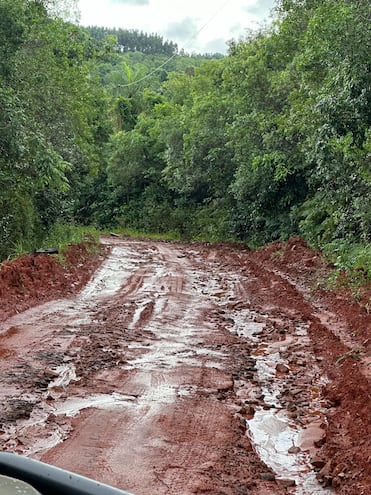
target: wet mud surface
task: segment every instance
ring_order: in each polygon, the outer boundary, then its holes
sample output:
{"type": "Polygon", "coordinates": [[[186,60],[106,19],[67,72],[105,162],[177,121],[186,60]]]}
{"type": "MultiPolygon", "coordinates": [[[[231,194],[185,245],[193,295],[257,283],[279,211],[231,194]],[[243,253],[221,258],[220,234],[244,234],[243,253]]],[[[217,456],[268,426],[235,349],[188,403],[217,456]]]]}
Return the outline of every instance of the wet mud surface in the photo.
{"type": "MultiPolygon", "coordinates": [[[[41,258],[32,269],[32,284],[13,266],[10,273],[0,272],[2,307],[0,330],[0,450],[27,455],[140,495],[159,494],[259,494],[370,494],[370,320],[366,297],[356,303],[347,292],[326,292],[319,282],[329,269],[318,253],[310,251],[299,238],[284,244],[274,244],[256,252],[231,245],[188,244],[104,238],[106,258],[92,276],[93,270],[99,260],[78,262],[73,278],[59,273],[51,257],[41,258]],[[11,290],[6,289],[6,276],[12,281],[11,290]]],[[[22,260],[22,266],[29,267],[29,260],[22,260]]]]}

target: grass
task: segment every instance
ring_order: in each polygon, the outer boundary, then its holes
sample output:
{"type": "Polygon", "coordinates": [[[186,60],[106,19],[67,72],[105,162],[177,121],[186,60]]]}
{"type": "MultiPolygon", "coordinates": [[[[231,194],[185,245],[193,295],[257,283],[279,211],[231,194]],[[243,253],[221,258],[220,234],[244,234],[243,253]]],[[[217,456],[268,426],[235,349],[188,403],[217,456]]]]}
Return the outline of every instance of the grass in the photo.
{"type": "Polygon", "coordinates": [[[35,248],[34,244],[31,248],[29,243],[18,242],[14,246],[13,252],[9,259],[14,259],[25,253],[30,252],[34,249],[56,248],[63,257],[63,253],[67,251],[70,244],[78,244],[87,240],[92,241],[87,244],[88,249],[92,249],[94,252],[94,245],[98,245],[100,232],[93,227],[79,226],[72,224],[62,224],[58,223],[52,228],[42,241],[41,240],[35,248]]]}
{"type": "Polygon", "coordinates": [[[181,235],[176,231],[170,231],[162,233],[149,233],[133,229],[123,228],[116,228],[105,232],[105,234],[113,233],[118,235],[122,237],[127,237],[144,239],[159,240],[173,241],[177,241],[181,240],[181,235]]]}
{"type": "Polygon", "coordinates": [[[348,358],[351,358],[355,360],[360,360],[364,355],[363,351],[360,349],[353,349],[343,354],[336,360],[335,365],[339,365],[345,360],[348,358]]]}
{"type": "Polygon", "coordinates": [[[78,226],[71,224],[56,224],[49,233],[43,240],[41,248],[57,248],[59,252],[63,254],[68,249],[68,245],[73,244],[78,244],[88,240],[93,242],[88,244],[88,248],[95,250],[94,245],[98,245],[100,232],[95,229],[94,227],[78,226]]]}
{"type": "Polygon", "coordinates": [[[335,271],[330,280],[330,284],[334,285],[341,286],[355,290],[360,287],[365,286],[371,283],[371,245],[350,244],[345,241],[335,241],[324,246],[323,249],[324,255],[335,265],[335,271]]]}
{"type": "Polygon", "coordinates": [[[86,246],[88,252],[94,253],[98,252],[99,237],[101,233],[93,227],[79,226],[72,224],[64,224],[58,223],[51,229],[47,236],[35,246],[35,244],[25,240],[14,243],[12,251],[8,258],[0,262],[0,265],[8,261],[13,260],[24,254],[29,253],[36,249],[57,248],[59,253],[56,257],[61,264],[64,264],[64,253],[67,251],[70,244],[79,244],[82,242],[87,241],[86,246]]]}

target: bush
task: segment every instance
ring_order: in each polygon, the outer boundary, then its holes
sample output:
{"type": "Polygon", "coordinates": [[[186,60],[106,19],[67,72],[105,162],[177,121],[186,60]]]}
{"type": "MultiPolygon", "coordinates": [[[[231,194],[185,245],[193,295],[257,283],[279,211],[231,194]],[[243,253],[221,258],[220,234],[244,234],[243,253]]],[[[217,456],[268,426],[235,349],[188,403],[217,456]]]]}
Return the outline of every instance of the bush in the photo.
{"type": "Polygon", "coordinates": [[[347,287],[353,288],[365,285],[371,282],[371,246],[369,245],[352,244],[346,241],[334,241],[324,246],[323,251],[325,255],[336,267],[335,278],[337,283],[347,287]]]}

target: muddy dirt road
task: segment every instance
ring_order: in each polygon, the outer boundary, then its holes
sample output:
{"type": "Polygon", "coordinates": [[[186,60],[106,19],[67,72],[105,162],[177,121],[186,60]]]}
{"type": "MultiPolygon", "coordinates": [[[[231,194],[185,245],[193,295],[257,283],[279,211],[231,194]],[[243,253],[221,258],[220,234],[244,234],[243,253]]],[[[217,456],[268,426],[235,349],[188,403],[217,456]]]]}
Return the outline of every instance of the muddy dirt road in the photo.
{"type": "Polygon", "coordinates": [[[313,289],[314,280],[325,266],[319,255],[306,248],[300,240],[254,253],[236,246],[172,243],[106,238],[107,257],[81,292],[68,298],[53,300],[6,319],[0,327],[0,449],[30,456],[99,480],[138,495],[240,494],[327,494],[334,490],[346,494],[370,494],[370,362],[367,352],[369,348],[370,316],[364,308],[340,296],[313,289]]]}

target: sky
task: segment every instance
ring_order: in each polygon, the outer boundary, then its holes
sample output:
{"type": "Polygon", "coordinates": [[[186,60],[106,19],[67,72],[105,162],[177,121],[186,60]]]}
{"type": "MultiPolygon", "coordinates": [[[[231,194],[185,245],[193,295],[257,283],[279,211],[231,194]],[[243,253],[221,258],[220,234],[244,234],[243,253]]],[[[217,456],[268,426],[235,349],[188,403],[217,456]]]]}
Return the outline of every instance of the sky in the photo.
{"type": "Polygon", "coordinates": [[[111,0],[78,0],[80,15],[80,24],[85,26],[90,25],[131,29],[162,35],[163,39],[177,43],[178,48],[190,53],[226,53],[228,47],[226,43],[232,39],[237,40],[244,36],[248,30],[256,29],[265,21],[269,20],[269,15],[275,1],[273,0],[111,0]]]}

